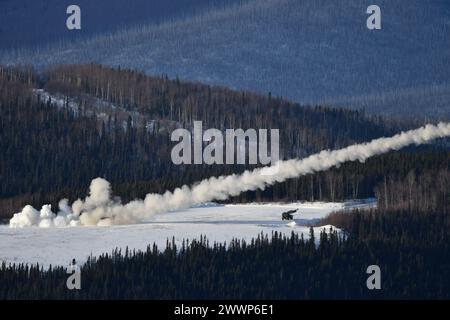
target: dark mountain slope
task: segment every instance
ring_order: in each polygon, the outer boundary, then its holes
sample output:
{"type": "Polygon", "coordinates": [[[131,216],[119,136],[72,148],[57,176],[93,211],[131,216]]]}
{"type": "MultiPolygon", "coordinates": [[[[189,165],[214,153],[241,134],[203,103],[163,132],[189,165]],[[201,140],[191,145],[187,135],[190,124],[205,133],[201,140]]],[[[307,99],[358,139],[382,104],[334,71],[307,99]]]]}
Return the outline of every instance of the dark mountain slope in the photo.
{"type": "Polygon", "coordinates": [[[373,2],[356,0],[335,1],[317,0],[260,0],[247,2],[242,5],[231,5],[226,8],[157,25],[149,24],[85,40],[42,48],[35,52],[23,51],[6,52],[0,59],[4,63],[29,63],[40,66],[63,63],[93,62],[142,70],[150,74],[167,74],[173,78],[197,80],[207,83],[283,96],[302,103],[323,103],[347,107],[364,108],[373,113],[393,114],[402,117],[419,117],[448,118],[450,90],[450,43],[447,38],[450,33],[450,4],[441,0],[425,1],[377,1],[382,10],[382,30],[369,31],[366,26],[366,9],[373,2]]]}
{"type": "Polygon", "coordinates": [[[0,49],[27,47],[44,44],[49,42],[62,40],[71,41],[103,32],[110,32],[144,23],[159,23],[173,19],[192,15],[203,11],[222,7],[242,0],[171,0],[167,1],[155,0],[134,0],[130,1],[124,0],[79,0],[75,1],[65,0],[0,0],[0,49]],[[73,3],[81,7],[82,27],[80,31],[69,31],[66,27],[66,20],[68,16],[66,12],[67,7],[73,3]]]}

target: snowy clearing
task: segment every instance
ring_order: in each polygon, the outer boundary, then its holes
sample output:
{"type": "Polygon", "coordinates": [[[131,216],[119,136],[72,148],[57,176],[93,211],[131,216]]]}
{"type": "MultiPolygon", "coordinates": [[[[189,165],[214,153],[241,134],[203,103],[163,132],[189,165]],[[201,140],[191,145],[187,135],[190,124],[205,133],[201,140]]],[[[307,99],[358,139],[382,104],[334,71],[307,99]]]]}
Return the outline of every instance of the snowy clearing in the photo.
{"type": "MultiPolygon", "coordinates": [[[[358,202],[334,203],[311,203],[226,205],[208,204],[186,210],[182,210],[159,215],[151,221],[140,224],[105,227],[83,227],[43,228],[33,227],[18,229],[10,228],[6,225],[0,225],[0,260],[9,263],[38,263],[46,267],[50,265],[66,265],[74,258],[80,263],[86,261],[89,255],[97,256],[106,252],[110,252],[115,248],[127,248],[144,250],[149,244],[156,243],[160,249],[165,249],[166,239],[175,237],[176,243],[180,244],[183,239],[193,239],[205,235],[210,241],[227,242],[234,238],[249,240],[262,232],[270,235],[272,231],[278,231],[288,235],[293,231],[299,234],[303,233],[306,239],[309,235],[309,226],[334,211],[359,207],[371,207],[376,205],[374,200],[358,202]],[[299,213],[294,215],[295,224],[281,220],[281,212],[299,208],[299,213]]],[[[329,230],[330,226],[313,228],[317,235],[325,228],[329,230]]]]}

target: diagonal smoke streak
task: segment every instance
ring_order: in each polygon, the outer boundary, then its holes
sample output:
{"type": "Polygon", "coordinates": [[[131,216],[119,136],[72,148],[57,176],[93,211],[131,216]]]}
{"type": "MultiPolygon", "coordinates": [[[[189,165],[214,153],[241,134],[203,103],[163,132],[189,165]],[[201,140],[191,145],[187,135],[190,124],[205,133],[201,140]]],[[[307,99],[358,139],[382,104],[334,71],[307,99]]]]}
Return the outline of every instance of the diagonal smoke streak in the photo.
{"type": "Polygon", "coordinates": [[[190,187],[185,186],[163,194],[147,194],[144,200],[135,200],[123,205],[116,200],[112,200],[109,182],[100,178],[94,179],[90,186],[90,195],[84,200],[77,200],[70,207],[66,199],[60,201],[58,214],[54,214],[49,205],[43,206],[40,212],[30,206],[26,206],[21,212],[14,215],[10,222],[11,227],[37,226],[44,227],[74,225],[106,225],[135,223],[148,219],[157,214],[190,207],[197,204],[215,200],[224,200],[230,197],[238,195],[243,192],[259,189],[296,177],[317,172],[324,171],[349,161],[358,161],[363,162],[370,157],[383,154],[393,150],[398,150],[412,144],[420,145],[438,138],[450,136],[450,123],[440,123],[436,125],[427,125],[418,129],[403,132],[392,137],[375,139],[368,143],[357,144],[338,150],[331,151],[326,150],[303,159],[294,159],[286,161],[281,161],[271,167],[258,168],[252,171],[246,171],[242,174],[208,178],[190,187]]]}

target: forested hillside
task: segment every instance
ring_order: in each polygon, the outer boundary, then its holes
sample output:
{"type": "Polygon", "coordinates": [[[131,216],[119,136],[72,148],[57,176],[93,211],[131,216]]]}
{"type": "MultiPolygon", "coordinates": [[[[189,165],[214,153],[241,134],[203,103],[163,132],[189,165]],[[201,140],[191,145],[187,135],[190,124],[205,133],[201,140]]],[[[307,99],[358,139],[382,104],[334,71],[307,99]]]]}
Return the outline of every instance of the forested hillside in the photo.
{"type": "Polygon", "coordinates": [[[58,67],[43,74],[36,74],[30,69],[0,68],[0,110],[1,114],[0,147],[4,151],[0,157],[0,176],[2,181],[0,193],[1,214],[7,217],[27,201],[38,205],[44,202],[51,202],[63,194],[76,197],[83,193],[91,179],[100,176],[110,180],[120,195],[126,198],[134,197],[150,191],[161,192],[208,176],[242,171],[245,166],[173,166],[170,157],[170,151],[174,144],[170,142],[170,130],[176,127],[191,128],[193,120],[203,120],[205,128],[211,127],[223,130],[227,128],[280,128],[281,153],[284,158],[300,157],[325,148],[335,148],[389,134],[399,129],[393,124],[387,125],[378,118],[368,118],[363,113],[319,107],[301,107],[284,99],[192,83],[184,83],[164,77],[150,77],[138,72],[107,68],[95,65],[58,67]],[[61,96],[65,102],[61,107],[51,96],[61,96]],[[69,100],[76,104],[76,109],[72,108],[69,100]],[[50,92],[46,99],[41,92],[50,92]],[[99,102],[109,108],[99,108],[99,102]]]}
{"type": "MultiPolygon", "coordinates": [[[[238,299],[442,299],[449,298],[450,278],[447,273],[450,266],[449,210],[450,206],[450,175],[448,171],[435,170],[431,155],[416,156],[412,158],[393,153],[390,158],[377,159],[369,166],[383,172],[393,161],[398,165],[398,177],[390,183],[380,184],[380,205],[377,209],[335,213],[321,221],[321,225],[332,224],[344,231],[339,233],[328,229],[317,240],[312,231],[308,240],[293,233],[289,238],[275,231],[272,235],[265,234],[248,241],[236,239],[228,243],[210,243],[206,237],[183,242],[181,246],[175,245],[175,239],[167,239],[166,248],[161,252],[156,245],[149,244],[146,251],[118,250],[89,260],[82,267],[82,290],[67,291],[66,285],[67,274],[65,267],[55,266],[45,270],[38,265],[0,264],[0,299],[238,299]],[[381,290],[368,290],[366,285],[367,275],[366,270],[369,265],[379,265],[381,272],[381,290]],[[409,168],[414,161],[423,171],[416,176],[409,168]]],[[[448,166],[448,158],[442,157],[441,165],[448,166]]]]}

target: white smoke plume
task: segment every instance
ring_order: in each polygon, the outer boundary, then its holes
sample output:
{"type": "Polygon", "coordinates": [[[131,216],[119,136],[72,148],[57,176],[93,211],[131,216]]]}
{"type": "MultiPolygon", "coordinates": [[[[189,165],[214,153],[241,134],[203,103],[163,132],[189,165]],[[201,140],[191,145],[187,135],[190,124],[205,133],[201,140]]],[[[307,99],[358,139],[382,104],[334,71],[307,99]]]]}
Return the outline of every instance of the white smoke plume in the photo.
{"type": "Polygon", "coordinates": [[[108,225],[137,223],[148,219],[157,214],[190,207],[202,203],[217,200],[223,200],[246,191],[260,189],[288,179],[317,172],[324,171],[349,161],[358,161],[363,162],[370,157],[382,154],[414,144],[418,145],[423,144],[435,139],[450,136],[450,123],[440,123],[436,125],[427,125],[418,129],[400,133],[392,137],[376,139],[368,143],[358,144],[341,149],[332,151],[326,150],[303,159],[294,159],[286,161],[281,161],[270,167],[259,168],[252,171],[246,171],[242,174],[217,177],[211,177],[191,186],[185,186],[163,194],[147,194],[144,200],[135,200],[125,204],[111,198],[111,188],[109,182],[100,178],[95,179],[91,182],[89,196],[83,200],[77,200],[70,207],[65,199],[60,201],[58,214],[52,213],[50,205],[44,205],[40,212],[30,206],[25,207],[10,220],[10,227],[25,227],[29,226],[52,227],[84,225],[108,225]]]}

